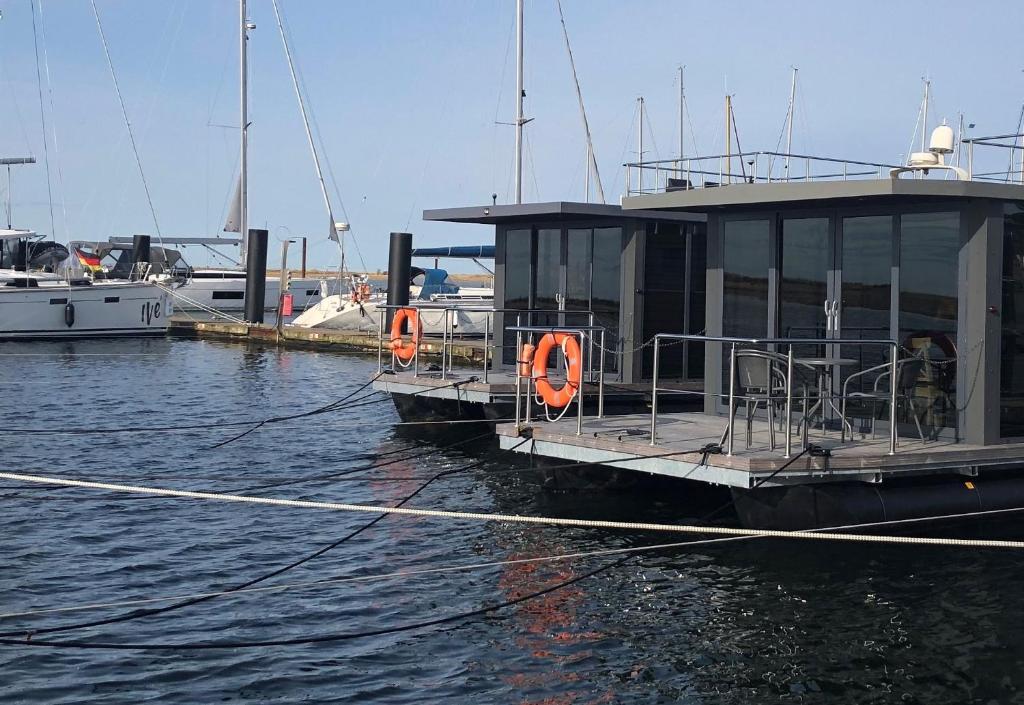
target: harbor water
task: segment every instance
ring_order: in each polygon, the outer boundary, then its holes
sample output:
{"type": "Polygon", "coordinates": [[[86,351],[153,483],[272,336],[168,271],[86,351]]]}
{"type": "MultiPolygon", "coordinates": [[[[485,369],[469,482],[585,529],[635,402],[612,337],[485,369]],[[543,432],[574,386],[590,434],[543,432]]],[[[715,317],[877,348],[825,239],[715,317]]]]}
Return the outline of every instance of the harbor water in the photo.
{"type": "MultiPolygon", "coordinates": [[[[117,644],[233,643],[237,647],[217,650],[99,650],[23,645],[0,645],[0,703],[213,703],[347,702],[362,703],[487,702],[544,704],[817,702],[870,703],[1024,703],[1024,604],[1019,600],[1024,561],[1008,550],[747,540],[637,553],[634,559],[566,587],[485,615],[399,633],[317,641],[320,637],[379,631],[464,613],[551,587],[618,559],[618,554],[512,564],[510,560],[691,540],[697,537],[391,515],[311,560],[258,584],[282,589],[221,596],[181,609],[86,629],[36,634],[34,640],[117,644]],[[249,647],[246,642],[307,640],[307,644],[249,647]],[[468,565],[477,567],[376,578],[372,576],[468,565]]],[[[365,389],[337,410],[262,426],[232,442],[216,447],[267,419],[319,409],[358,390],[376,373],[375,359],[161,338],[129,341],[5,344],[0,351],[0,416],[4,424],[4,470],[136,485],[354,503],[395,504],[441,471],[457,470],[428,485],[407,506],[439,509],[646,521],[688,521],[701,514],[701,500],[688,485],[549,492],[523,456],[498,452],[488,440],[453,445],[483,432],[469,424],[432,441],[399,422],[390,401],[365,389]]],[[[347,536],[378,515],[147,496],[88,489],[44,488],[3,480],[0,503],[0,632],[27,632],[124,615],[176,601],[17,616],[13,613],[219,592],[287,566],[347,536]]],[[[946,526],[944,535],[1021,538],[1017,520],[946,526]]]]}

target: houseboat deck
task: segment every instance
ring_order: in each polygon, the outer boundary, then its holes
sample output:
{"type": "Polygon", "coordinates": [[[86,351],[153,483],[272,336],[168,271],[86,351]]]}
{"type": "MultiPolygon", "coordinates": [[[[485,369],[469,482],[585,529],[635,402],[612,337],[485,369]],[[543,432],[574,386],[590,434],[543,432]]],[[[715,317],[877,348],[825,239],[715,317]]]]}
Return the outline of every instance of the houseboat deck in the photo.
{"type": "MultiPolygon", "coordinates": [[[[440,371],[421,371],[417,374],[410,371],[386,371],[373,382],[373,389],[390,394],[413,395],[424,398],[450,400],[473,404],[490,404],[501,403],[514,404],[516,392],[516,374],[510,369],[490,370],[485,383],[482,367],[471,367],[456,367],[442,375],[440,371]]],[[[651,382],[627,383],[605,380],[604,397],[610,413],[614,411],[615,402],[627,399],[642,403],[649,403],[651,382]]],[[[704,383],[697,381],[669,384],[664,384],[665,388],[681,391],[701,392],[704,383]]],[[[584,398],[597,399],[598,387],[597,383],[585,382],[583,386],[584,398]]]]}
{"type": "Polygon", "coordinates": [[[571,417],[552,423],[543,422],[518,428],[513,424],[499,424],[496,429],[502,448],[564,461],[604,464],[648,473],[748,489],[777,472],[763,487],[841,481],[881,482],[885,479],[917,475],[957,473],[974,476],[980,467],[1024,465],[1024,443],[983,446],[940,440],[921,441],[915,438],[900,438],[896,454],[889,454],[888,437],[857,439],[840,443],[838,432],[812,431],[809,442],[828,450],[831,456],[804,454],[780,471],[801,450],[796,443],[788,460],[779,444],[773,452],[769,447],[768,422],[754,419],[750,449],[745,446],[745,423],[738,420],[734,454],[703,454],[700,450],[704,445],[721,443],[728,419],[698,412],[666,414],[659,416],[657,444],[650,444],[650,414],[639,414],[585,419],[582,434],[576,435],[577,421],[571,417]],[[518,445],[525,436],[533,438],[530,443],[518,445]]]}

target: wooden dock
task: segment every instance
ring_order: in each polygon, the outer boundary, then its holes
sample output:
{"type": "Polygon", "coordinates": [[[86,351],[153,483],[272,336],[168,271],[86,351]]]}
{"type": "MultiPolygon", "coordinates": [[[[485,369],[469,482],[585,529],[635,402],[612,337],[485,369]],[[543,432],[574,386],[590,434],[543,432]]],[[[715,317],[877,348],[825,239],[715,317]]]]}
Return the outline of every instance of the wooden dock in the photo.
{"type": "MultiPolygon", "coordinates": [[[[324,329],[306,328],[286,324],[280,328],[272,324],[253,324],[214,320],[198,320],[183,316],[173,316],[168,329],[168,335],[172,337],[211,339],[242,343],[258,343],[263,345],[305,349],[331,350],[371,355],[378,355],[378,335],[374,332],[364,332],[324,329]]],[[[448,348],[453,359],[465,364],[482,365],[484,353],[482,342],[470,339],[458,340],[448,348]]],[[[442,339],[425,336],[421,342],[420,353],[428,357],[441,359],[442,339]]],[[[386,357],[390,358],[389,352],[385,350],[386,357]]]]}

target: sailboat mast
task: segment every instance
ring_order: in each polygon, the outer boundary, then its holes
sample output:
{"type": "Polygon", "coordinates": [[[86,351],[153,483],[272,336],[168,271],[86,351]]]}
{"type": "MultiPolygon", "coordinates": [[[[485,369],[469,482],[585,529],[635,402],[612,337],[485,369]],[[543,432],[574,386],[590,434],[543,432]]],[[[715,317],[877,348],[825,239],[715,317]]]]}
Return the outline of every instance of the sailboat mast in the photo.
{"type": "Polygon", "coordinates": [[[923,117],[922,121],[921,144],[921,152],[927,151],[926,147],[928,119],[928,114],[930,90],[930,79],[925,79],[924,83],[925,85],[922,112],[923,117]]]}
{"type": "Polygon", "coordinates": [[[524,91],[524,20],[523,16],[524,10],[524,0],[517,0],[516,29],[517,41],[516,108],[515,173],[515,202],[518,204],[522,203],[522,158],[524,115],[523,109],[524,91]]]}
{"type": "Polygon", "coordinates": [[[678,68],[679,88],[679,113],[678,136],[679,169],[681,170],[684,156],[684,131],[685,109],[684,72],[684,66],[680,65],[678,68]]]}
{"type": "Polygon", "coordinates": [[[788,181],[789,173],[790,161],[792,153],[792,148],[793,130],[795,114],[795,102],[796,96],[797,74],[798,69],[793,66],[792,73],[791,88],[789,102],[789,107],[787,119],[787,141],[785,165],[785,174],[788,181]]]}
{"type": "Polygon", "coordinates": [[[732,162],[731,140],[732,132],[732,119],[731,96],[726,93],[725,100],[725,129],[726,151],[726,176],[730,184],[732,181],[732,174],[731,176],[732,162]]]}
{"type": "Polygon", "coordinates": [[[643,133],[644,111],[644,99],[642,95],[638,99],[638,147],[637,152],[638,174],[638,193],[643,194],[643,133]]]}
{"type": "Polygon", "coordinates": [[[246,15],[246,0],[239,0],[240,60],[240,149],[239,202],[239,228],[241,239],[241,261],[243,268],[246,264],[248,245],[247,181],[247,139],[248,117],[247,70],[247,33],[249,26],[246,15]]]}

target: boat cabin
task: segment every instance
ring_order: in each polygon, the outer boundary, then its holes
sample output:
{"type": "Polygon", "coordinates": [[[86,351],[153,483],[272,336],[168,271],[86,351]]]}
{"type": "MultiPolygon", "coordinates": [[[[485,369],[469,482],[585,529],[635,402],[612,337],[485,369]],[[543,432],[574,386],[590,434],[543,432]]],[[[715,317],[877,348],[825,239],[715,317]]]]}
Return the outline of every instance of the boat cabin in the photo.
{"type": "MultiPolygon", "coordinates": [[[[505,329],[518,319],[524,325],[578,326],[590,324],[605,329],[607,354],[605,365],[608,376],[627,384],[650,378],[653,358],[650,346],[643,346],[656,332],[677,331],[701,332],[704,328],[705,220],[703,213],[624,209],[617,205],[565,202],[554,202],[425,210],[423,218],[430,221],[495,225],[494,331],[505,330],[499,362],[510,367],[516,361],[515,334],[505,329]],[[513,312],[530,311],[525,318],[513,312]]],[[[680,347],[662,363],[678,376],[699,380],[705,372],[701,354],[688,357],[680,347]]]]}
{"type": "MultiPolygon", "coordinates": [[[[746,339],[813,339],[816,343],[796,346],[797,359],[827,357],[837,361],[830,371],[832,388],[850,394],[871,392],[877,376],[860,374],[890,360],[892,351],[883,343],[856,342],[895,340],[898,360],[915,360],[914,373],[900,374],[907,401],[900,409],[901,433],[931,437],[987,445],[1024,436],[1024,352],[1019,331],[1024,323],[1024,187],[1014,184],[894,176],[880,179],[751,183],[625,197],[624,209],[707,213],[707,336],[746,339]]],[[[705,412],[720,415],[729,384],[728,343],[710,341],[705,363],[705,412]]],[[[766,351],[784,351],[784,345],[765,344],[766,351]]]]}

